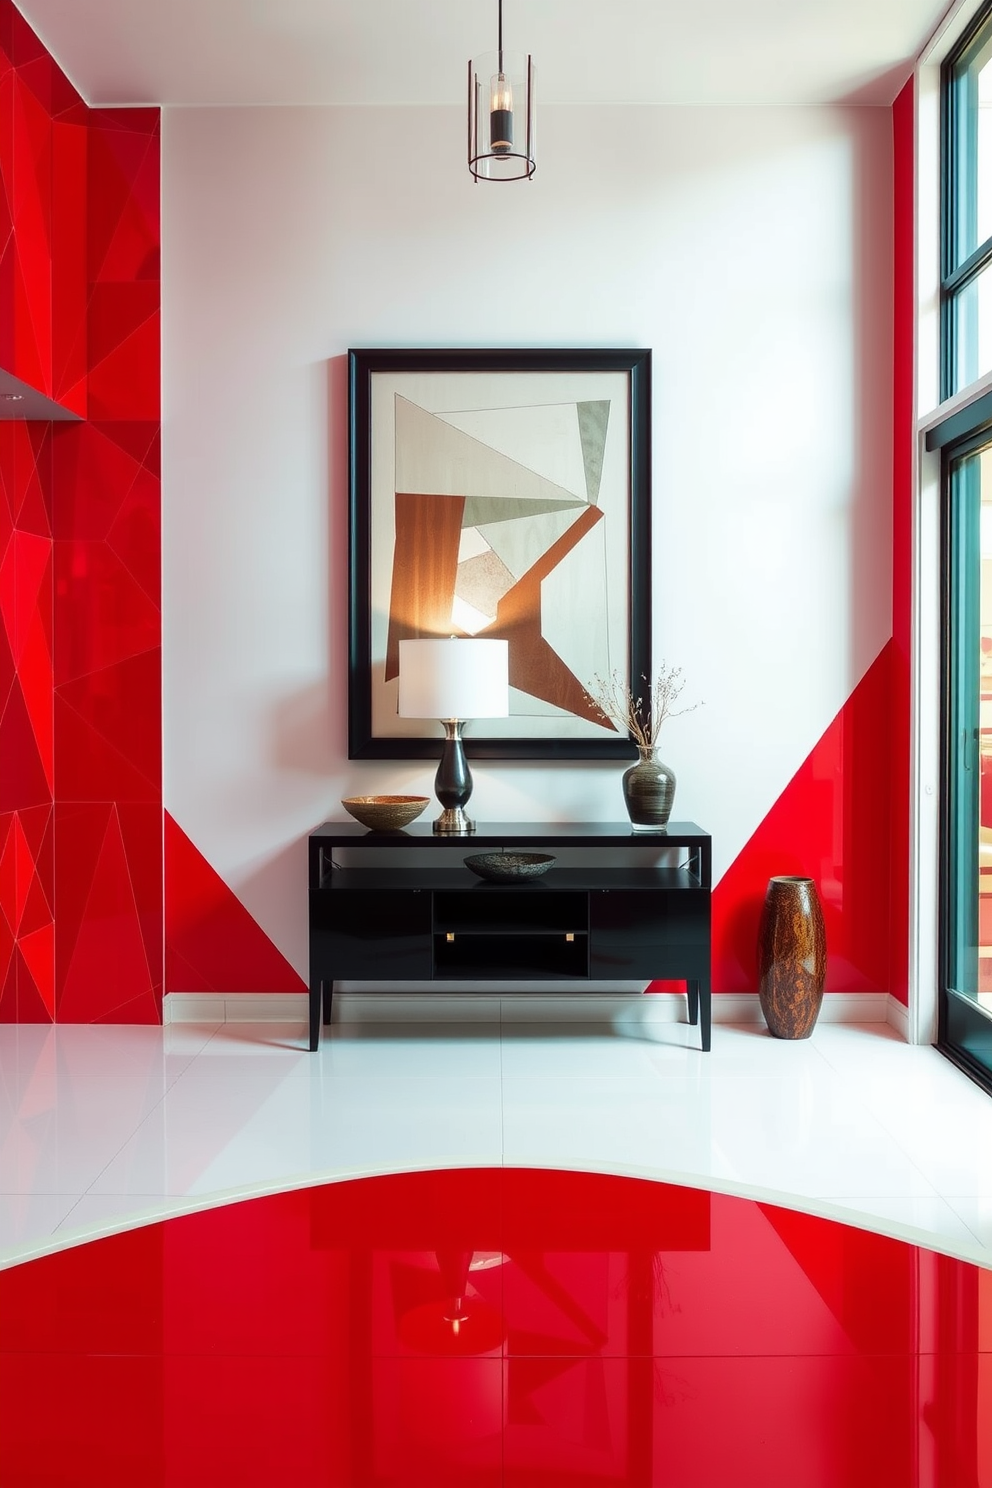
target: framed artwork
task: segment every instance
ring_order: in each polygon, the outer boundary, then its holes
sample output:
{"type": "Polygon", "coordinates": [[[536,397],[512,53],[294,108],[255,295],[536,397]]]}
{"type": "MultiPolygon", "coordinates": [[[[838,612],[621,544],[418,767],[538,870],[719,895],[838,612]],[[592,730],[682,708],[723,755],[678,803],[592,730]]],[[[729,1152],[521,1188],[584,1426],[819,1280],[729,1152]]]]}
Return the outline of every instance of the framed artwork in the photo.
{"type": "Polygon", "coordinates": [[[650,676],[650,351],[645,349],[565,350],[350,350],[350,483],[349,758],[436,757],[442,733],[436,721],[400,718],[397,711],[399,641],[407,638],[465,636],[508,640],[510,717],[472,722],[465,732],[466,753],[478,759],[603,758],[633,756],[633,746],[586,696],[595,678],[617,673],[625,680],[650,676]]]}

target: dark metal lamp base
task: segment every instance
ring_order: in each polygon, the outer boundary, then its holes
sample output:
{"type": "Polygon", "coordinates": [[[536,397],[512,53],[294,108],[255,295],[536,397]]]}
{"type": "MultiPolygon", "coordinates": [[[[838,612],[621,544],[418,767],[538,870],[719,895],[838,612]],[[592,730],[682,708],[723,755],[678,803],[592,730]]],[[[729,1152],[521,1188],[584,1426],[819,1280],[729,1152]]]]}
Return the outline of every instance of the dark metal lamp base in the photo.
{"type": "Polygon", "coordinates": [[[444,809],[440,815],[433,823],[433,833],[438,834],[468,834],[476,831],[475,823],[466,814],[462,807],[449,807],[444,809]]]}
{"type": "Polygon", "coordinates": [[[464,752],[461,720],[441,720],[446,731],[441,758],[435,778],[435,793],[443,809],[433,825],[433,833],[453,835],[469,834],[475,831],[475,825],[467,815],[465,809],[472,792],[472,779],[464,752]]]}

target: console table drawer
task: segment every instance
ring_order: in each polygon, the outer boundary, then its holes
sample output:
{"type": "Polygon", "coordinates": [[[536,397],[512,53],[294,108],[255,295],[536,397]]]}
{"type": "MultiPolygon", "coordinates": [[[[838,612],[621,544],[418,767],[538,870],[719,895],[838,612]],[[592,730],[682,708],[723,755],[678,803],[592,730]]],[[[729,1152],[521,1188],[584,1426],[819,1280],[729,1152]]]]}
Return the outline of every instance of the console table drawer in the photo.
{"type": "Polygon", "coordinates": [[[372,891],[311,891],[311,960],[322,977],[337,979],[431,979],[431,892],[415,890],[384,895],[372,891]]]}
{"type": "Polygon", "coordinates": [[[708,976],[710,949],[710,895],[706,890],[655,891],[626,890],[622,893],[593,889],[589,895],[590,937],[590,973],[593,978],[664,977],[708,976]]]}
{"type": "Polygon", "coordinates": [[[434,977],[438,979],[462,978],[475,980],[496,979],[574,979],[587,977],[589,966],[588,936],[584,932],[554,932],[511,935],[450,932],[434,935],[434,977]]]}
{"type": "Polygon", "coordinates": [[[434,926],[437,933],[448,931],[491,934],[503,936],[566,933],[585,933],[588,927],[588,896],[586,891],[564,891],[549,889],[542,883],[501,887],[490,885],[474,887],[466,892],[434,892],[434,926]]]}

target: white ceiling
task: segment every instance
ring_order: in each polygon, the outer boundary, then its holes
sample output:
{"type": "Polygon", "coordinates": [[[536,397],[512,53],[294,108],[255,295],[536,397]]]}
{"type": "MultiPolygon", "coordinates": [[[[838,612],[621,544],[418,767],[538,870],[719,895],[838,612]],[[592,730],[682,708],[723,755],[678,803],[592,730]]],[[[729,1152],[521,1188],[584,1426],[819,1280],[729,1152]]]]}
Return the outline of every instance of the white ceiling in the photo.
{"type": "MultiPolygon", "coordinates": [[[[20,9],[87,101],[93,105],[423,104],[458,103],[465,92],[467,58],[495,47],[496,0],[17,0],[20,9]]],[[[817,103],[841,99],[874,104],[890,104],[947,0],[678,0],[504,0],[505,46],[533,53],[542,103],[817,103]]]]}

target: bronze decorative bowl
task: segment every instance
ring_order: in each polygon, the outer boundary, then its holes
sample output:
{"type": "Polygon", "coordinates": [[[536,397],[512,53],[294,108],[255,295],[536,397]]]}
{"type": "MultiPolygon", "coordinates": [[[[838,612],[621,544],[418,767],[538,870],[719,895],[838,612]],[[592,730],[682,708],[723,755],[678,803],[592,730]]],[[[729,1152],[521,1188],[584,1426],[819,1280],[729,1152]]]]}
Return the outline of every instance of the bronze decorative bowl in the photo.
{"type": "Polygon", "coordinates": [[[543,874],[556,862],[556,857],[544,854],[495,852],[470,856],[464,859],[465,864],[472,872],[489,881],[509,883],[532,879],[543,874]]]}
{"type": "Polygon", "coordinates": [[[430,798],[425,796],[387,795],[370,795],[342,799],[341,804],[350,815],[363,825],[374,831],[394,831],[403,829],[421,815],[429,804],[430,798]]]}

